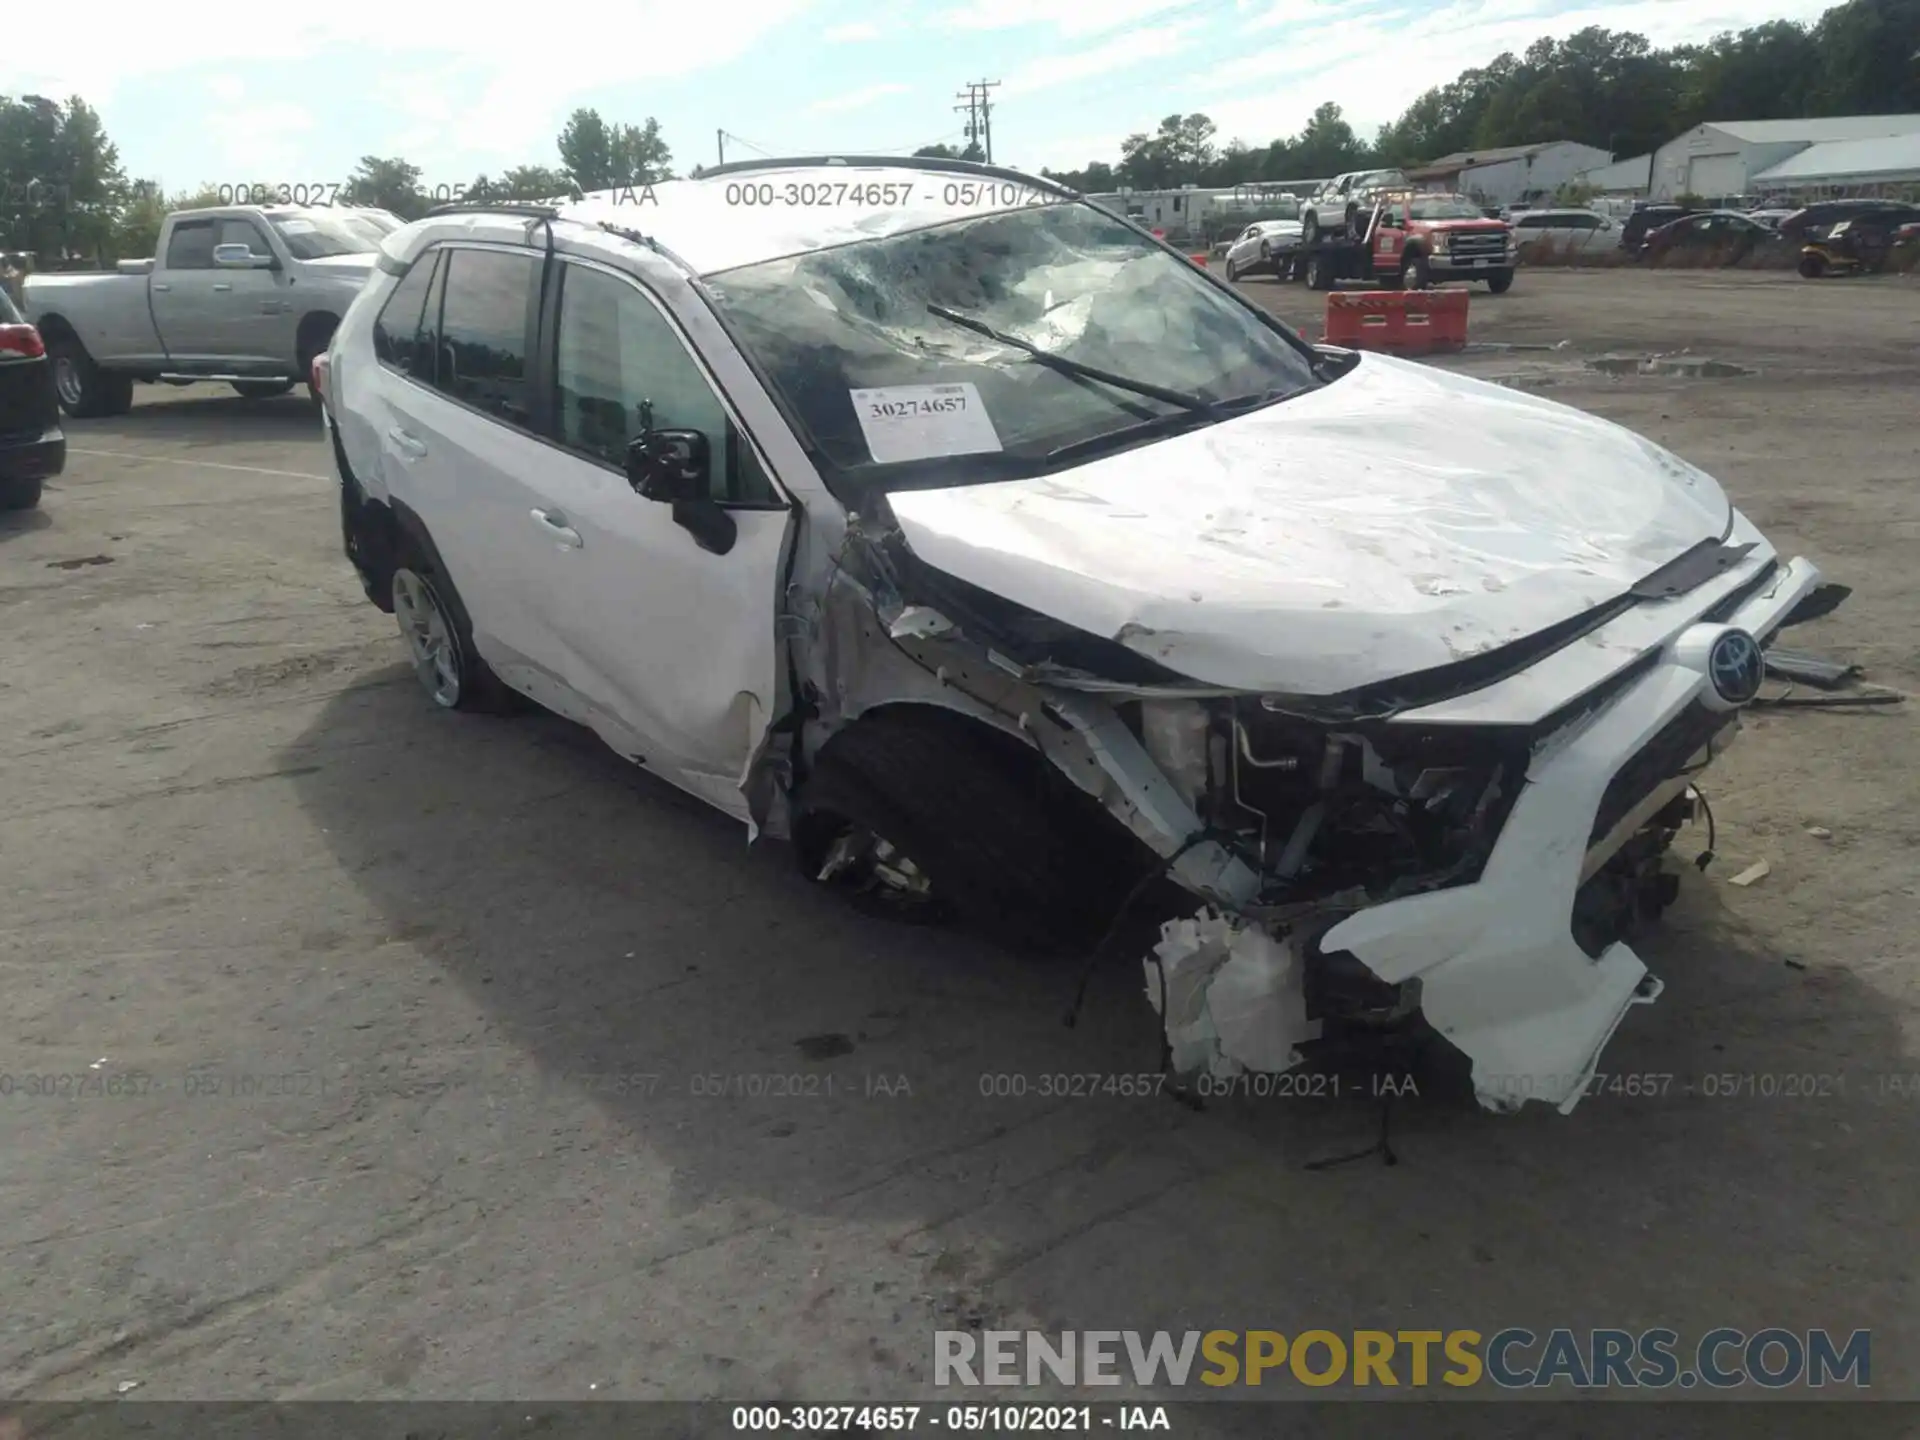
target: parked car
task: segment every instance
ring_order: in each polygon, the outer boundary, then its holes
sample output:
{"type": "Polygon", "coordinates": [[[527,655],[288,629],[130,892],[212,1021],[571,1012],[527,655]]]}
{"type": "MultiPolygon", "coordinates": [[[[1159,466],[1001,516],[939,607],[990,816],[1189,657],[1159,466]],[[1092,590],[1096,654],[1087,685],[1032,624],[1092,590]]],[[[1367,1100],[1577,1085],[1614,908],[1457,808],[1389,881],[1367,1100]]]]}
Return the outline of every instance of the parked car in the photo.
{"type": "Polygon", "coordinates": [[[1782,557],[1704,471],[1622,427],[1545,399],[1402,359],[1311,345],[1207,270],[1050,181],[959,161],[748,162],[657,185],[643,220],[609,199],[428,217],[397,233],[315,369],[340,487],[342,544],[372,603],[396,616],[423,689],[441,710],[503,708],[518,695],[593,727],[613,751],[793,848],[807,876],[915,914],[943,904],[991,933],[1052,948],[1085,948],[1135,902],[1169,918],[1210,905],[1277,956],[1259,983],[1340,1044],[1419,1029],[1468,1058],[1483,1103],[1513,1109],[1520,1093],[1571,1108],[1623,1014],[1659,992],[1626,936],[1673,895],[1658,862],[1689,814],[1688,791],[1761,685],[1761,644],[1844,598],[1805,560],[1782,557]],[[739,184],[805,187],[829,177],[871,210],[730,207],[739,184]]]}
{"type": "Polygon", "coordinates": [[[1297,220],[1264,220],[1251,225],[1232,242],[1225,255],[1225,277],[1232,282],[1257,269],[1282,277],[1301,247],[1302,224],[1297,220]]]}
{"type": "Polygon", "coordinates": [[[1516,241],[1522,249],[1530,242],[1549,241],[1559,251],[1581,251],[1613,247],[1617,242],[1620,224],[1612,218],[1587,208],[1570,207],[1525,211],[1512,221],[1516,241]]]}
{"type": "Polygon", "coordinates": [[[1772,229],[1778,231],[1781,222],[1797,212],[1789,208],[1772,207],[1753,209],[1745,212],[1749,218],[1772,229]]]}
{"type": "Polygon", "coordinates": [[[1689,215],[1701,213],[1697,208],[1670,204],[1649,204],[1636,209],[1622,222],[1620,229],[1620,246],[1633,255],[1640,251],[1648,234],[1653,230],[1689,215]]]}
{"type": "Polygon", "coordinates": [[[47,352],[38,329],[28,323],[8,295],[0,291],[0,510],[24,510],[40,504],[44,480],[63,472],[66,449],[47,352]]]}
{"type": "Polygon", "coordinates": [[[1311,247],[1324,233],[1345,233],[1358,239],[1362,210],[1383,192],[1410,189],[1412,185],[1400,169],[1381,169],[1340,175],[1323,187],[1305,202],[1302,208],[1303,243],[1311,247]]]}
{"type": "Polygon", "coordinates": [[[1777,229],[1783,237],[1796,241],[1820,240],[1834,225],[1842,222],[1915,210],[1913,206],[1905,202],[1882,199],[1847,199],[1817,202],[1792,213],[1779,222],[1777,229]]]}
{"type": "Polygon", "coordinates": [[[1494,294],[1504,294],[1513,284],[1517,254],[1514,229],[1506,221],[1487,219],[1471,201],[1453,194],[1428,194],[1394,201],[1383,212],[1381,224],[1406,231],[1397,279],[1404,289],[1426,289],[1434,279],[1485,280],[1494,294]]]}
{"type": "Polygon", "coordinates": [[[1649,232],[1640,246],[1639,256],[1643,259],[1655,259],[1675,249],[1702,248],[1725,252],[1725,258],[1731,259],[1750,250],[1755,243],[1778,238],[1777,231],[1736,211],[1710,211],[1685,216],[1649,232]]]}
{"type": "Polygon", "coordinates": [[[26,311],[46,339],[61,407],[74,417],[122,414],[130,407],[135,382],[227,381],[245,398],[282,395],[305,378],[373,266],[380,241],[370,226],[331,209],[284,206],[235,206],[175,212],[162,225],[158,259],[122,262],[115,274],[31,275],[25,283],[26,311]]]}

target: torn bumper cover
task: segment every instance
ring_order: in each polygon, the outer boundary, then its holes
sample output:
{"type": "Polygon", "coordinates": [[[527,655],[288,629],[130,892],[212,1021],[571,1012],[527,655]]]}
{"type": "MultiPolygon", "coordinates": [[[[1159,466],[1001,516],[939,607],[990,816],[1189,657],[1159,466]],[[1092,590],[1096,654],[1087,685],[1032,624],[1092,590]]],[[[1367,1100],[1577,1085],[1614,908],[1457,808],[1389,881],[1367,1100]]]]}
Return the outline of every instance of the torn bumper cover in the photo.
{"type": "MultiPolygon", "coordinates": [[[[1521,784],[1475,878],[1358,906],[1310,928],[1261,918],[1259,906],[1168,923],[1146,966],[1150,1001],[1160,1010],[1179,1074],[1288,1068],[1319,1029],[1309,1016],[1315,964],[1354,962],[1470,1061],[1475,1095],[1489,1109],[1510,1111],[1533,1099],[1570,1111],[1591,1083],[1602,1050],[1633,1005],[1655,1000],[1663,987],[1625,940],[1582,934],[1582,903],[1625,860],[1645,864],[1636,839],[1668,826],[1648,853],[1657,864],[1693,777],[1733,738],[1743,697],[1731,701],[1715,687],[1713,640],[1732,629],[1768,642],[1820,583],[1815,567],[1798,559],[1773,567],[1757,594],[1728,577],[1729,604],[1701,614],[1702,597],[1686,608],[1696,616],[1613,677],[1597,701],[1547,729],[1532,745],[1521,784]]],[[[1475,694],[1394,717],[1385,730],[1452,717],[1467,725],[1539,688],[1551,661],[1475,694]]]]}

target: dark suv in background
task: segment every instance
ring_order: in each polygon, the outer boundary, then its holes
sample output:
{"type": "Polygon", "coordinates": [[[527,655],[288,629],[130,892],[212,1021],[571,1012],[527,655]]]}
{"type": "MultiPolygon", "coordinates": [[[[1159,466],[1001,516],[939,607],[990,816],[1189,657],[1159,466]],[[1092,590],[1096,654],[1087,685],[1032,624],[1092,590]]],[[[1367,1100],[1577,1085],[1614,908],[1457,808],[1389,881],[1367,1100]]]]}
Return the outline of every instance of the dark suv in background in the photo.
{"type": "Polygon", "coordinates": [[[60,423],[51,367],[39,330],[26,321],[5,291],[0,289],[0,510],[26,510],[39,504],[44,480],[63,471],[67,444],[60,423]]]}
{"type": "Polygon", "coordinates": [[[1920,217],[1920,208],[1910,203],[1881,199],[1851,199],[1817,202],[1797,211],[1780,221],[1778,228],[1784,238],[1797,242],[1821,240],[1833,226],[1843,221],[1870,221],[1874,227],[1890,231],[1900,225],[1920,217]]]}

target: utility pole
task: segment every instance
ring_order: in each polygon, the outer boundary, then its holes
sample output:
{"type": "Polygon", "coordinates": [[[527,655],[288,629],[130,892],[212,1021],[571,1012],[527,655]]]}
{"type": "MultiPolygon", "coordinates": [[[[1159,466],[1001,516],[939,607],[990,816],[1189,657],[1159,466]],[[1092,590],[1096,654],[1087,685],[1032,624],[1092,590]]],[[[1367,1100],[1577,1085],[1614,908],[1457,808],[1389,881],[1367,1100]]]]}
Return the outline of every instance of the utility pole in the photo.
{"type": "Polygon", "coordinates": [[[722,129],[716,129],[716,141],[719,165],[724,166],[725,162],[724,145],[726,132],[722,129]]]}
{"type": "Polygon", "coordinates": [[[989,90],[998,87],[1001,81],[969,82],[965,94],[955,97],[966,100],[965,106],[954,106],[955,112],[965,109],[968,119],[965,133],[970,143],[979,143],[985,162],[992,163],[992,153],[989,90]]]}

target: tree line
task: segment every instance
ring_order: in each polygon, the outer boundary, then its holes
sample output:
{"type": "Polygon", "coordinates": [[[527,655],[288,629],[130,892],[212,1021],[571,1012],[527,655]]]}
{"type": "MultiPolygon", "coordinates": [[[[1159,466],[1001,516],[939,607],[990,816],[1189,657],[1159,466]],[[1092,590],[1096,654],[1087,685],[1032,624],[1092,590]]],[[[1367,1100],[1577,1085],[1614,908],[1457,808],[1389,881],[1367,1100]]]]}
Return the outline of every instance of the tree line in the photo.
{"type": "Polygon", "coordinates": [[[1375,166],[1409,166],[1465,151],[1562,139],[1603,147],[1622,159],[1645,153],[1705,121],[1809,118],[1853,114],[1920,113],[1920,0],[1846,0],[1809,25],[1773,20],[1699,44],[1655,49],[1643,35],[1591,27],[1560,41],[1539,39],[1518,57],[1508,52],[1425,93],[1369,140],[1358,136],[1336,103],[1321,104],[1301,133],[1258,146],[1237,139],[1220,145],[1214,124],[1205,114],[1168,115],[1153,134],[1137,133],[1123,141],[1118,162],[1095,161],[1077,170],[1045,173],[1087,193],[1197,185],[1222,188],[1251,182],[1312,179],[1375,166]]]}
{"type": "Polygon", "coordinates": [[[51,268],[70,255],[98,264],[153,255],[164,216],[172,210],[281,198],[296,188],[305,202],[382,208],[410,221],[452,198],[536,200],[671,179],[671,152],[653,117],[638,125],[608,122],[594,109],[576,109],[556,139],[558,164],[513,166],[497,176],[477,175],[469,185],[426,187],[421,168],[399,158],[368,156],[339,185],[290,187],[278,180],[222,185],[207,184],[169,194],[158,183],[129,178],[97,112],[78,96],[61,103],[41,96],[0,97],[0,250],[33,253],[40,268],[51,268]]]}
{"type": "MultiPolygon", "coordinates": [[[[1920,0],[1847,0],[1810,25],[1774,20],[1703,43],[1656,50],[1643,35],[1591,27],[1560,41],[1542,38],[1517,57],[1509,52],[1425,93],[1369,140],[1358,136],[1336,102],[1321,104],[1300,133],[1258,146],[1236,139],[1222,145],[1205,114],[1169,114],[1154,132],[1128,136],[1116,162],[1095,161],[1076,171],[1042,172],[1086,192],[1309,179],[1377,165],[1408,165],[1462,151],[1558,139],[1585,142],[1624,157],[1643,153],[1706,120],[1803,118],[1843,114],[1920,112],[1920,0]]],[[[162,218],[171,210],[233,201],[234,186],[205,186],[168,196],[158,184],[129,179],[99,116],[84,100],[0,96],[0,249],[35,252],[43,269],[71,254],[98,263],[153,254],[162,218]]],[[[539,199],[671,179],[672,154],[653,118],[641,124],[609,123],[594,109],[575,110],[556,139],[557,164],[523,164],[459,187],[424,187],[420,168],[401,158],[369,156],[324,198],[334,203],[373,206],[411,220],[450,198],[539,199]]],[[[979,146],[928,146],[918,154],[981,159],[979,146]]],[[[253,188],[262,196],[280,198],[276,180],[253,188]]]]}

